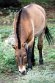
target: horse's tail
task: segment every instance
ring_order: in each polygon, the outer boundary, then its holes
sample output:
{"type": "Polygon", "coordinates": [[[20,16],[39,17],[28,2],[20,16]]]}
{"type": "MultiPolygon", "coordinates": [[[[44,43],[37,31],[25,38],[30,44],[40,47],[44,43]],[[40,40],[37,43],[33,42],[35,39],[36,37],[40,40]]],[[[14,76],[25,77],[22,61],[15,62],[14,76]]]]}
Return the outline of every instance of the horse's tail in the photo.
{"type": "Polygon", "coordinates": [[[46,25],[45,31],[45,35],[47,40],[49,44],[49,45],[54,43],[53,38],[53,37],[50,32],[47,26],[46,25]]]}
{"type": "Polygon", "coordinates": [[[20,28],[21,30],[20,25],[20,21],[22,10],[21,8],[20,10],[17,18],[16,27],[16,33],[18,41],[18,47],[20,50],[21,46],[20,35],[20,28]]]}

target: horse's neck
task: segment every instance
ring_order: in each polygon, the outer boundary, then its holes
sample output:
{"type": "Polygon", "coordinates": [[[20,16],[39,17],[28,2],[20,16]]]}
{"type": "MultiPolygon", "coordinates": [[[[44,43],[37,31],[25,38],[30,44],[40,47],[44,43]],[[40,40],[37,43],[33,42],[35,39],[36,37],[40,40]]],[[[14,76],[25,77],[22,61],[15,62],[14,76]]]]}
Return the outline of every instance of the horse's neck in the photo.
{"type": "Polygon", "coordinates": [[[21,33],[20,31],[21,37],[20,35],[21,43],[22,45],[25,41],[26,43],[26,36],[24,28],[21,28],[21,33]]]}

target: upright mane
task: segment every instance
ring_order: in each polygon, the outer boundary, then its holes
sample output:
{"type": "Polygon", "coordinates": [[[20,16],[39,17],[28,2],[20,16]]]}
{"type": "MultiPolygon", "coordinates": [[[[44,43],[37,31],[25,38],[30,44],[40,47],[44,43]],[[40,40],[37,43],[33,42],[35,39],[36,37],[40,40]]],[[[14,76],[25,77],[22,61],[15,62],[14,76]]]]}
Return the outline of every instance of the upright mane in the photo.
{"type": "Polygon", "coordinates": [[[19,14],[17,19],[16,28],[16,33],[18,41],[18,48],[21,49],[21,45],[20,36],[20,27],[21,29],[20,25],[20,21],[22,10],[23,9],[20,9],[19,14]]]}

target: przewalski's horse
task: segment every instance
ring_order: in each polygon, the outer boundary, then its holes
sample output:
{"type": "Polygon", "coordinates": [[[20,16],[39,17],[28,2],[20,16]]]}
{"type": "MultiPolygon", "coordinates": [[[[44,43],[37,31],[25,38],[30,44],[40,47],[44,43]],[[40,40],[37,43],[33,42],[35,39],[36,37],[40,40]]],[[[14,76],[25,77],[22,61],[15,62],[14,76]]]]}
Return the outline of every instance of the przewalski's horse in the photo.
{"type": "Polygon", "coordinates": [[[51,43],[52,39],[52,38],[51,34],[50,34],[48,29],[46,25],[46,14],[44,9],[40,6],[36,4],[32,4],[28,5],[22,8],[19,12],[19,14],[18,12],[14,19],[14,28],[16,43],[15,49],[16,61],[20,72],[24,74],[26,70],[26,60],[28,63],[28,68],[32,68],[32,63],[34,63],[34,38],[37,37],[38,37],[38,43],[39,57],[39,63],[42,64],[43,64],[42,50],[43,46],[43,39],[45,34],[46,36],[46,37],[49,43],[51,43]]]}

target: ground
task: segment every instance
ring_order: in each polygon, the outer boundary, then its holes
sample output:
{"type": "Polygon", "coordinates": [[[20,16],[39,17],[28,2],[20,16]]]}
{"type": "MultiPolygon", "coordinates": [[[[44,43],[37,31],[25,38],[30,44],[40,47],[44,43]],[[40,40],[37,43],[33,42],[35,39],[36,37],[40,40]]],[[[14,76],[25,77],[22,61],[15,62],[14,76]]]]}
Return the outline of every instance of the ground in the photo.
{"type": "MultiPolygon", "coordinates": [[[[43,65],[39,65],[38,60],[38,56],[39,58],[38,54],[37,45],[36,46],[37,42],[37,37],[36,40],[35,43],[36,41],[35,48],[35,56],[36,64],[31,71],[28,71],[26,75],[22,76],[24,75],[20,75],[16,66],[15,59],[15,55],[14,50],[11,45],[7,45],[7,47],[4,42],[8,36],[12,33],[13,29],[11,25],[0,25],[0,83],[55,83],[55,42],[54,44],[49,46],[47,40],[46,42],[46,37],[44,40],[43,50],[43,54],[44,64],[43,65]]],[[[48,20],[47,24],[51,33],[54,38],[54,42],[55,40],[55,19],[48,19],[48,20]]]]}
{"type": "Polygon", "coordinates": [[[45,63],[45,64],[41,66],[37,65],[34,67],[32,68],[34,69],[26,73],[28,74],[24,76],[19,75],[17,71],[14,72],[16,73],[14,73],[0,74],[0,83],[55,83],[55,63],[49,62],[51,63],[45,63]]]}

